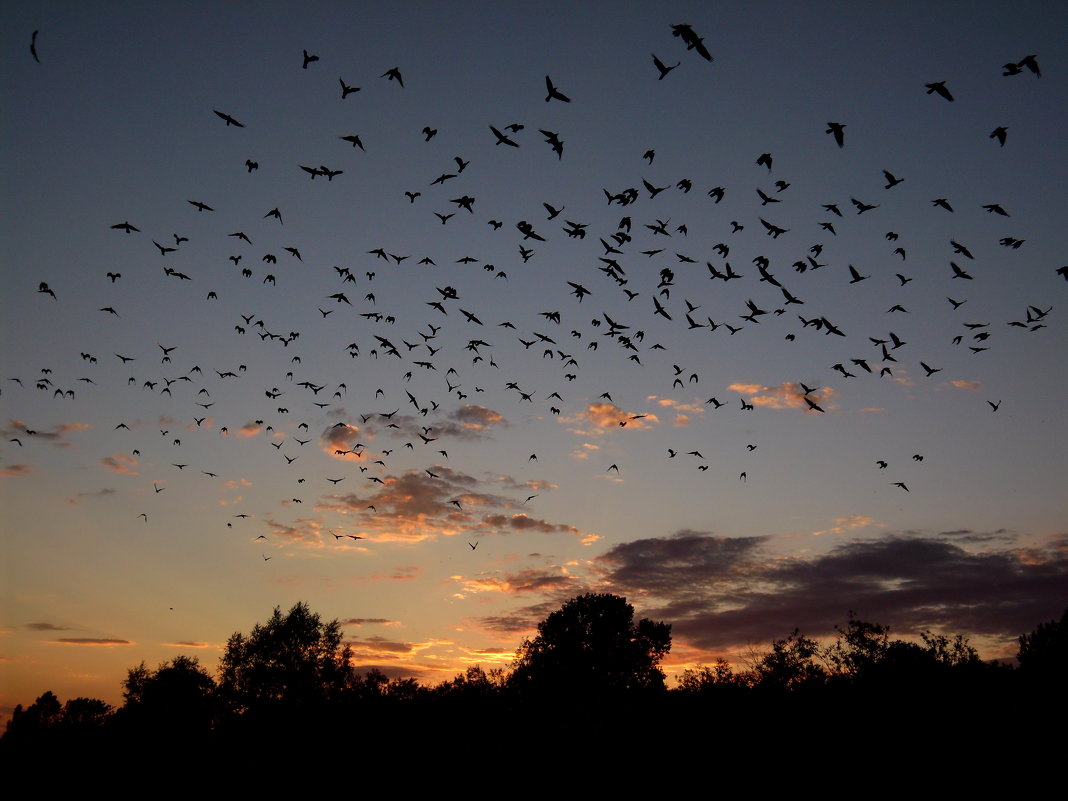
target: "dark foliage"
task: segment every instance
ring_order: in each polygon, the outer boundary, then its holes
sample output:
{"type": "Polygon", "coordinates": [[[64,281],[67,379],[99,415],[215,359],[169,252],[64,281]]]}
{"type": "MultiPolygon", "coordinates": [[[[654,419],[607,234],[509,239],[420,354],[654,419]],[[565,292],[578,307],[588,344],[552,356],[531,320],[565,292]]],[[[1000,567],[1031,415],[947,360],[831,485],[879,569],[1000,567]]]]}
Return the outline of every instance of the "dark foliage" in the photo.
{"type": "Polygon", "coordinates": [[[587,594],[570,600],[539,625],[537,636],[524,642],[518,650],[509,684],[520,692],[561,693],[586,696],[629,691],[665,690],[664,675],[658,664],[671,647],[670,624],[643,619],[634,624],[632,606],[622,597],[606,594],[587,594]]]}

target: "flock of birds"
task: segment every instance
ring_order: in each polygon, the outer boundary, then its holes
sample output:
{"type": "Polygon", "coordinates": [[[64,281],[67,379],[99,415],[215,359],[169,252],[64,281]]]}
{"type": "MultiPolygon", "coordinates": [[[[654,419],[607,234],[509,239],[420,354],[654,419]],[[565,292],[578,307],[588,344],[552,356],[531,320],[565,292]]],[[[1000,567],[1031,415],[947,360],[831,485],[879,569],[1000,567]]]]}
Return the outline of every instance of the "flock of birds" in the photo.
{"type": "MultiPolygon", "coordinates": [[[[909,343],[908,324],[888,326],[873,320],[871,331],[846,331],[832,310],[806,294],[805,283],[818,270],[840,272],[842,285],[858,285],[873,278],[851,264],[836,263],[833,240],[850,218],[875,212],[881,204],[856,198],[823,204],[817,242],[798,246],[795,262],[777,265],[764,255],[742,256],[743,268],[729,237],[753,225],[774,241],[792,231],[775,212],[789,196],[790,181],[777,175],[774,154],[754,153],[754,187],[711,186],[698,191],[706,217],[730,193],[756,193],[762,211],[753,219],[733,220],[711,253],[686,253],[687,224],[658,218],[654,201],[663,193],[686,195],[697,188],[689,177],[656,183],[644,177],[623,188],[600,188],[597,200],[620,214],[613,228],[595,230],[575,212],[586,199],[539,203],[542,219],[503,220],[485,216],[464,171],[487,150],[527,147],[525,124],[486,121],[487,136],[467,158],[458,155],[424,186],[394,190],[398,205],[432,204],[427,224],[451,225],[456,217],[483,218],[485,235],[514,239],[516,270],[537,258],[539,245],[562,236],[577,243],[598,241],[601,253],[575,269],[572,278],[526,303],[571,304],[539,311],[540,327],[523,328],[491,308],[471,308],[460,286],[471,283],[469,265],[479,266],[487,279],[506,285],[509,271],[474,257],[416,256],[377,244],[353,257],[364,266],[312,265],[314,243],[282,242],[286,213],[277,206],[236,221],[225,245],[233,272],[269,291],[278,291],[299,265],[300,280],[322,286],[320,302],[302,316],[306,324],[344,330],[346,360],[394,365],[395,384],[364,390],[363,411],[351,416],[342,405],[349,401],[349,386],[302,375],[301,332],[229,305],[235,299],[190,266],[176,267],[195,234],[150,229],[119,211],[111,229],[129,239],[130,265],[157,253],[164,281],[194,284],[236,337],[254,338],[273,353],[278,373],[254,376],[245,364],[216,364],[210,353],[187,354],[182,344],[156,342],[151,331],[140,332],[143,344],[125,352],[94,352],[90,344],[77,345],[85,372],[5,376],[3,394],[36,392],[64,400],[76,400],[81,392],[118,393],[129,387],[181,403],[188,417],[133,442],[132,420],[108,421],[133,459],[155,459],[176,473],[197,471],[211,481],[225,480],[210,466],[180,459],[184,439],[202,436],[229,436],[248,426],[272,436],[262,446],[282,470],[305,458],[304,446],[315,443],[336,458],[335,475],[293,476],[294,493],[330,491],[343,481],[363,484],[364,516],[382,515],[373,492],[396,481],[387,440],[394,438],[415,457],[433,460],[422,472],[432,482],[448,472],[447,428],[463,410],[486,410],[474,403],[490,381],[505,389],[520,412],[528,404],[551,421],[577,402],[622,428],[643,426],[650,412],[625,412],[607,391],[577,397],[569,388],[582,377],[581,362],[611,358],[643,368],[630,379],[664,395],[698,392],[703,370],[676,363],[671,349],[646,331],[667,325],[675,336],[731,337],[775,319],[786,343],[813,336],[841,342],[843,358],[820,368],[843,379],[891,377],[901,366],[931,378],[946,369],[909,343]],[[407,294],[420,296],[425,318],[391,312],[379,273],[413,266],[425,271],[405,280],[407,294]],[[226,383],[260,381],[268,404],[250,421],[246,409],[215,407],[226,383]],[[711,314],[708,298],[690,292],[695,270],[714,288],[738,282],[748,288],[744,306],[711,314]],[[499,357],[556,364],[560,383],[537,389],[503,370],[523,372],[524,362],[499,357]],[[104,386],[107,361],[133,373],[118,385],[104,386]],[[620,303],[610,313],[587,300],[611,295],[620,303]],[[465,189],[447,191],[453,180],[465,189]]],[[[1053,306],[1035,301],[1009,321],[960,319],[954,343],[976,357],[989,349],[1005,325],[1033,334],[1046,328],[1053,306]]],[[[970,282],[978,282],[979,247],[947,238],[942,286],[954,287],[946,298],[946,314],[961,314],[970,282]]],[[[664,81],[689,58],[714,59],[691,26],[677,23],[670,31],[684,46],[673,65],[653,53],[650,80],[664,81]]],[[[311,181],[341,182],[350,168],[341,159],[365,150],[365,134],[339,132],[339,165],[295,164],[311,181]]],[[[808,415],[827,415],[834,391],[815,382],[793,384],[793,403],[808,415]]],[[[703,401],[708,412],[749,414],[757,409],[751,399],[719,389],[703,401]]],[[[899,233],[889,229],[884,237],[900,267],[893,280],[900,289],[918,278],[899,233]]],[[[35,280],[44,315],[57,305],[81,302],[50,276],[35,280]]],[[[122,318],[123,285],[132,267],[121,267],[100,277],[114,288],[115,300],[99,308],[101,316],[122,318]]],[[[219,214],[215,200],[184,198],[192,216],[177,217],[174,228],[195,229],[200,215],[219,214]]],[[[6,428],[10,445],[31,451],[41,426],[14,420],[6,428]]],[[[224,109],[204,109],[223,137],[240,136],[246,124],[224,109]]],[[[538,127],[548,160],[566,161],[565,133],[538,127]]],[[[699,448],[668,448],[663,458],[690,462],[696,470],[708,471],[711,461],[699,448]]],[[[546,74],[544,103],[581,103],[575,92],[546,74]]],[[[1035,55],[1004,64],[1002,76],[1042,75],[1035,55]]],[[[828,121],[826,133],[838,148],[847,148],[847,122],[828,121]]],[[[293,69],[323,70],[326,64],[306,48],[293,69]]],[[[474,514],[469,499],[459,494],[444,502],[462,516],[474,514]]],[[[955,101],[944,80],[926,83],[926,93],[955,101]]],[[[339,98],[346,102],[363,89],[339,76],[339,98]]],[[[903,299],[889,303],[888,319],[898,320],[910,314],[903,299]]],[[[259,172],[262,158],[252,152],[234,171],[259,172]]],[[[379,78],[405,89],[401,68],[391,66],[379,78]]],[[[891,192],[905,179],[884,169],[884,191],[891,192]]],[[[956,214],[955,204],[942,197],[930,201],[941,213],[956,214]]],[[[331,531],[336,540],[366,538],[350,528],[331,531]]],[[[995,217],[1010,217],[1001,204],[989,203],[981,208],[995,217]]],[[[988,136],[1005,147],[1008,127],[1000,125],[988,136]]],[[[1019,250],[1024,240],[1004,236],[998,245],[1019,250]]],[[[251,518],[245,512],[226,516],[227,527],[251,518]]],[[[652,169],[657,151],[649,148],[639,160],[652,169]]],[[[150,481],[155,497],[168,489],[165,479],[150,481]]],[[[873,453],[874,471],[888,469],[889,461],[873,453]]],[[[420,135],[428,144],[439,132],[428,124],[420,135]]],[[[38,32],[34,30],[29,50],[38,63],[38,32]]],[[[748,483],[751,469],[743,464],[737,480],[748,483]]],[[[985,401],[993,414],[1000,410],[1001,399],[985,401]]],[[[910,493],[903,479],[886,483],[910,493]]],[[[617,460],[605,472],[626,472],[617,460]]],[[[536,493],[513,506],[523,510],[536,493]]],[[[1068,266],[1056,271],[1068,280],[1068,266]]],[[[151,522],[150,508],[139,516],[151,522]]]]}

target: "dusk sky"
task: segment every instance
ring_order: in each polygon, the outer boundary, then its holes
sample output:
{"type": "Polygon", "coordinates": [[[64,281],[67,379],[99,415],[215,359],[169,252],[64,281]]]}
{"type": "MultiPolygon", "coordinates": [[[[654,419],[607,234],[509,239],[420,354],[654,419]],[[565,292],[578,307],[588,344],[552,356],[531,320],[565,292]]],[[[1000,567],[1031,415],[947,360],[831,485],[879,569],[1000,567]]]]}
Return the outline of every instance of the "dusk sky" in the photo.
{"type": "Polygon", "coordinates": [[[722,655],[734,661],[794,629],[829,637],[851,609],[905,637],[926,630],[968,634],[985,658],[1013,656],[1018,634],[1062,613],[1068,599],[1066,300],[1068,79],[1064,3],[229,3],[18,3],[7,5],[2,45],[4,352],[0,384],[0,715],[46,691],[118,702],[126,669],[187,653],[213,669],[228,636],[302,600],[326,619],[341,619],[358,668],[438,682],[473,664],[507,667],[521,639],[566,599],[588,591],[624,594],[640,614],[673,624],[667,676],[722,655]]]}

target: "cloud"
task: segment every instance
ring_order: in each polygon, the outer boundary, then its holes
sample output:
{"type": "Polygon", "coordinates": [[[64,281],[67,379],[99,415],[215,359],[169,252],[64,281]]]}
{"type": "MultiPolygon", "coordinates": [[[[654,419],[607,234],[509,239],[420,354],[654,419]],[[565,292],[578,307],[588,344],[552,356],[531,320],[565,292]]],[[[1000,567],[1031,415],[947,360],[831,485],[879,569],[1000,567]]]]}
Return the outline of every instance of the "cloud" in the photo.
{"type": "Polygon", "coordinates": [[[647,412],[626,412],[614,403],[590,402],[584,410],[572,416],[557,418],[561,424],[584,427],[569,429],[574,433],[584,436],[591,436],[605,433],[607,431],[618,429],[630,431],[645,430],[660,422],[655,413],[647,412]]]}
{"type": "Polygon", "coordinates": [[[522,482],[516,482],[511,476],[499,476],[495,479],[507,488],[518,490],[526,490],[538,492],[553,490],[558,488],[558,485],[549,481],[539,479],[529,480],[522,482]]]}
{"type": "Polygon", "coordinates": [[[25,446],[28,440],[38,439],[50,442],[56,447],[66,448],[72,445],[65,435],[92,428],[90,424],[78,423],[63,423],[54,425],[48,430],[28,428],[24,422],[17,420],[12,420],[0,430],[0,434],[6,439],[17,438],[21,440],[25,446]]]}
{"type": "Polygon", "coordinates": [[[699,416],[704,414],[706,410],[702,404],[694,402],[689,403],[661,397],[650,395],[647,400],[676,413],[672,423],[673,427],[683,427],[688,426],[694,416],[699,416]]]}
{"type": "Polygon", "coordinates": [[[359,640],[351,640],[345,641],[356,651],[370,651],[380,656],[383,653],[395,654],[396,653],[403,653],[405,654],[413,652],[413,647],[411,643],[392,641],[382,637],[375,636],[359,640]]]}
{"type": "Polygon", "coordinates": [[[212,647],[210,643],[191,641],[177,641],[172,643],[165,643],[164,645],[168,647],[193,648],[207,648],[212,647]]]}
{"type": "Polygon", "coordinates": [[[820,387],[809,393],[805,393],[803,388],[798,384],[790,382],[785,382],[773,387],[754,384],[733,383],[727,388],[748,397],[748,402],[756,406],[773,409],[800,409],[808,411],[809,407],[805,400],[806,396],[813,402],[825,409],[837,409],[837,404],[830,400],[836,396],[835,390],[828,387],[820,387]]]}
{"type": "Polygon", "coordinates": [[[138,460],[130,455],[123,453],[117,453],[100,459],[99,464],[107,468],[112,472],[121,474],[138,475],[138,471],[132,469],[138,466],[138,460]]]}
{"type": "Polygon", "coordinates": [[[599,538],[580,531],[572,526],[535,520],[522,514],[505,514],[523,503],[525,499],[511,498],[486,490],[501,484],[530,494],[529,489],[544,490],[556,485],[537,481],[518,484],[510,477],[494,477],[485,481],[447,466],[435,464],[423,471],[410,471],[402,475],[381,477],[366,494],[359,492],[321,498],[315,508],[326,513],[334,513],[357,518],[356,532],[372,541],[397,541],[414,542],[435,537],[460,535],[475,537],[519,531],[563,532],[578,536],[587,543],[599,538]]]}
{"type": "Polygon", "coordinates": [[[953,380],[949,382],[953,387],[974,391],[978,391],[983,387],[980,381],[958,380],[953,380]]]}
{"type": "Polygon", "coordinates": [[[60,644],[84,646],[104,646],[127,645],[133,645],[134,643],[128,640],[107,638],[60,638],[50,641],[54,644],[60,644]]]}
{"type": "Polygon", "coordinates": [[[322,518],[299,518],[291,523],[283,523],[272,520],[264,521],[273,535],[307,544],[322,545],[322,531],[323,527],[322,518]]]}
{"type": "Polygon", "coordinates": [[[117,494],[117,490],[108,488],[104,488],[95,492],[86,492],[78,493],[73,497],[68,499],[68,504],[75,505],[83,498],[104,497],[117,494]]]}
{"type": "Polygon", "coordinates": [[[558,524],[530,517],[522,513],[509,515],[499,514],[485,515],[482,520],[483,524],[488,527],[495,533],[509,530],[514,531],[535,531],[541,533],[567,533],[579,537],[582,544],[590,544],[602,538],[598,535],[585,533],[570,524],[558,524]]]}
{"type": "Polygon", "coordinates": [[[21,464],[14,464],[0,468],[0,476],[5,477],[24,477],[30,475],[34,469],[31,465],[21,464]]]}
{"type": "Polygon", "coordinates": [[[263,432],[261,426],[253,422],[248,422],[241,426],[236,433],[237,436],[243,438],[249,438],[254,437],[263,432]]]}
{"type": "Polygon", "coordinates": [[[368,577],[371,580],[407,581],[417,579],[422,573],[422,566],[410,565],[408,566],[397,566],[393,568],[392,572],[384,573],[375,573],[368,577]]]}
{"type": "MultiPolygon", "coordinates": [[[[507,426],[508,424],[505,418],[499,413],[480,405],[466,404],[448,414],[450,418],[460,423],[463,428],[469,431],[480,432],[486,431],[495,426],[507,426]]],[[[436,426],[433,433],[437,433],[436,426]]]]}
{"type": "Polygon", "coordinates": [[[25,624],[25,628],[38,631],[64,631],[70,628],[46,622],[37,622],[25,624]]]}
{"type": "MultiPolygon", "coordinates": [[[[787,558],[766,553],[764,537],[729,539],[686,530],[673,536],[619,544],[594,561],[606,590],[639,597],[656,616],[673,622],[673,633],[696,648],[719,650],[780,638],[796,626],[810,636],[829,636],[851,608],[867,619],[892,625],[895,631],[907,634],[929,629],[1001,638],[1006,643],[1063,608],[1065,583],[1068,578],[1068,534],[1054,539],[1043,547],[1026,549],[993,547],[977,552],[960,547],[973,532],[945,532],[940,536],[897,534],[843,543],[824,554],[787,558]]],[[[981,545],[997,541],[980,536],[981,545]]]]}
{"type": "Polygon", "coordinates": [[[842,518],[833,518],[834,525],[826,529],[818,531],[811,532],[813,536],[820,536],[826,534],[839,534],[859,528],[863,528],[872,525],[873,519],[867,516],[861,515],[855,515],[842,518]]]}
{"type": "Polygon", "coordinates": [[[356,626],[371,625],[382,625],[391,626],[400,625],[398,621],[382,618],[348,618],[340,621],[341,625],[352,625],[356,626]]]}
{"type": "Polygon", "coordinates": [[[466,578],[459,576],[451,577],[461,585],[463,593],[475,593],[492,592],[517,595],[532,593],[560,592],[577,594],[582,591],[577,579],[569,574],[562,568],[551,569],[526,569],[511,573],[502,573],[466,578]]]}
{"type": "Polygon", "coordinates": [[[727,581],[743,576],[755,560],[758,551],[767,537],[724,538],[693,530],[681,530],[670,537],[642,539],[617,545],[593,561],[601,569],[606,582],[628,594],[667,596],[702,595],[727,581]]]}

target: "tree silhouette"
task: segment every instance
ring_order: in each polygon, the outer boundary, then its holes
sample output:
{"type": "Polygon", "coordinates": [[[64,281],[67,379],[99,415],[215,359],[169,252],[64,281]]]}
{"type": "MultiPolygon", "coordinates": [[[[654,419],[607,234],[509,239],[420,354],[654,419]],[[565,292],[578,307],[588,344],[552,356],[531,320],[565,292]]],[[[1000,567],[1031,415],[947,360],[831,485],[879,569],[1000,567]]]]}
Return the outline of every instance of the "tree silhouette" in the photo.
{"type": "Polygon", "coordinates": [[[540,623],[536,637],[525,640],[517,652],[509,682],[513,688],[535,692],[566,692],[588,696],[628,690],[664,690],[664,675],[658,665],[671,646],[670,624],[643,619],[634,624],[632,607],[623,597],[607,594],[586,594],[570,600],[540,623]]]}
{"type": "Polygon", "coordinates": [[[340,623],[336,620],[325,623],[302,602],[298,602],[285,615],[277,606],[267,623],[255,625],[248,637],[236,631],[230,638],[220,664],[220,693],[231,710],[240,713],[254,711],[287,713],[302,710],[321,709],[327,702],[338,699],[349,685],[351,649],[342,643],[340,623]]]}
{"type": "Polygon", "coordinates": [[[801,634],[797,628],[788,637],[773,642],[771,650],[765,654],[753,668],[755,676],[754,686],[764,689],[781,690],[796,690],[802,688],[809,688],[821,685],[826,677],[826,671],[818,659],[821,650],[818,642],[801,634]]]}
{"type": "Polygon", "coordinates": [[[185,736],[196,733],[204,734],[210,731],[217,716],[218,705],[215,681],[201,666],[196,658],[179,655],[170,661],[162,663],[155,671],[148,669],[143,662],[137,667],[130,669],[123,684],[125,704],[119,716],[123,725],[129,728],[154,730],[176,736],[185,736]]]}
{"type": "Polygon", "coordinates": [[[1026,677],[1040,683],[1058,684],[1063,687],[1068,671],[1068,608],[1059,620],[1051,620],[1040,624],[1030,633],[1019,636],[1019,649],[1017,657],[1021,672],[1026,677]]]}

